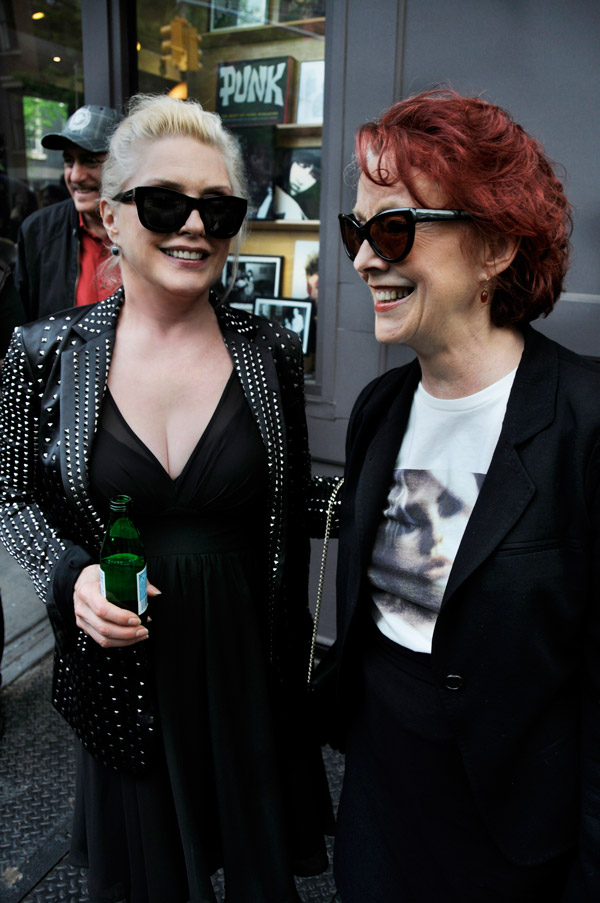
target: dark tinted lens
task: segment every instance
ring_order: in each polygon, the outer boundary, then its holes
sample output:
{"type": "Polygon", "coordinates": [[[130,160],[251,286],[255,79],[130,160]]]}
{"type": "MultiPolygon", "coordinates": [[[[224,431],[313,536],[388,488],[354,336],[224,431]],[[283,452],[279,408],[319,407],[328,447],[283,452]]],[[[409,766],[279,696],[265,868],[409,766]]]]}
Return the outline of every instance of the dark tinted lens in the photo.
{"type": "Polygon", "coordinates": [[[246,211],[247,205],[244,199],[231,196],[216,196],[202,199],[200,206],[200,214],[207,235],[216,238],[231,238],[240,230],[246,211]]]}
{"type": "Polygon", "coordinates": [[[208,236],[225,239],[233,237],[240,229],[247,210],[247,203],[244,199],[230,196],[216,196],[196,200],[171,189],[145,186],[136,190],[136,200],[142,223],[149,230],[161,233],[175,232],[182,228],[194,208],[198,210],[208,236]]]}
{"type": "Polygon", "coordinates": [[[387,258],[394,259],[402,257],[407,246],[409,233],[412,225],[405,214],[395,212],[382,214],[374,218],[370,224],[369,232],[372,245],[377,252],[387,258]]]}
{"type": "Polygon", "coordinates": [[[348,254],[353,261],[356,256],[362,243],[358,228],[350,219],[344,218],[340,218],[340,224],[343,242],[348,254]]]}
{"type": "Polygon", "coordinates": [[[181,227],[187,218],[186,212],[187,208],[185,197],[174,191],[158,188],[151,188],[143,192],[142,207],[142,213],[145,220],[145,225],[152,230],[166,233],[176,231],[181,227]]]}

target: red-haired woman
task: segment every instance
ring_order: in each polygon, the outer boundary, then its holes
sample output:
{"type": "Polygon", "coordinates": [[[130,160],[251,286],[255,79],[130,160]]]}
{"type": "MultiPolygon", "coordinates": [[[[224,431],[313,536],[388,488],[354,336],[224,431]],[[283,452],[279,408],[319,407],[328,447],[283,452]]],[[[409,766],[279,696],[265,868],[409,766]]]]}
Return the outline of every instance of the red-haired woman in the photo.
{"type": "Polygon", "coordinates": [[[553,309],[568,265],[570,210],[561,185],[538,142],[495,105],[444,90],[408,98],[359,130],[357,141],[358,190],[353,214],[339,216],[345,250],[370,291],[379,342],[405,344],[416,352],[416,360],[373,381],[360,395],[350,419],[339,550],[338,699],[346,764],[334,859],[341,903],[517,903],[600,900],[600,599],[598,581],[600,506],[600,368],[535,332],[528,323],[553,309]]]}

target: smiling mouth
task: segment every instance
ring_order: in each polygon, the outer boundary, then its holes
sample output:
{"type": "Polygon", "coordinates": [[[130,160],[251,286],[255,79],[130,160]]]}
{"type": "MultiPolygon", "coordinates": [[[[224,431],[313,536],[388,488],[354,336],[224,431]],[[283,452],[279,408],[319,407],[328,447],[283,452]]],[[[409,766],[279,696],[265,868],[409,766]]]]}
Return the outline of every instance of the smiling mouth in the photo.
{"type": "Polygon", "coordinates": [[[166,255],[176,259],[193,260],[203,260],[208,256],[206,252],[197,251],[161,249],[166,255]]]}
{"type": "Polygon", "coordinates": [[[377,302],[393,302],[407,297],[415,290],[411,287],[405,287],[407,288],[402,288],[390,290],[374,290],[374,297],[377,302]]]}

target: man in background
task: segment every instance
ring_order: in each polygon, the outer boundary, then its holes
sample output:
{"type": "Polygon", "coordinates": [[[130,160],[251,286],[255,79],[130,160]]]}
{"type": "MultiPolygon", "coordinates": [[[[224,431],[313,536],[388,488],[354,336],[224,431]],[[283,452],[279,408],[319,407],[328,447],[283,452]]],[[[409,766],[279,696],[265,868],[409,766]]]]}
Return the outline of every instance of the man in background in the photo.
{"type": "Polygon", "coordinates": [[[27,320],[33,320],[72,306],[95,302],[111,294],[121,284],[118,268],[107,278],[100,267],[109,254],[108,241],[99,212],[101,173],[112,133],[122,117],[115,109],[97,105],[87,105],[78,109],[68,120],[62,132],[43,135],[42,144],[45,148],[63,151],[64,179],[70,198],[37,211],[25,220],[19,229],[15,282],[23,303],[27,320]]]}

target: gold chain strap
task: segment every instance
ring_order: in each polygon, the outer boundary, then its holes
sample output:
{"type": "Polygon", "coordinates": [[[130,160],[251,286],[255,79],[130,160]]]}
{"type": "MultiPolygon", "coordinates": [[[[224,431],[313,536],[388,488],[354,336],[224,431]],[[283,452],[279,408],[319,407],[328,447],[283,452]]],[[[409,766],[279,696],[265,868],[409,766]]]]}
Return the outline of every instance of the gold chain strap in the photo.
{"type": "Polygon", "coordinates": [[[333,490],[328,503],[323,547],[321,561],[314,618],[314,623],[311,641],[307,682],[309,686],[311,681],[314,664],[314,660],[321,607],[321,603],[328,549],[328,545],[330,537],[334,503],[339,492],[344,482],[344,478],[341,478],[333,490]]]}

